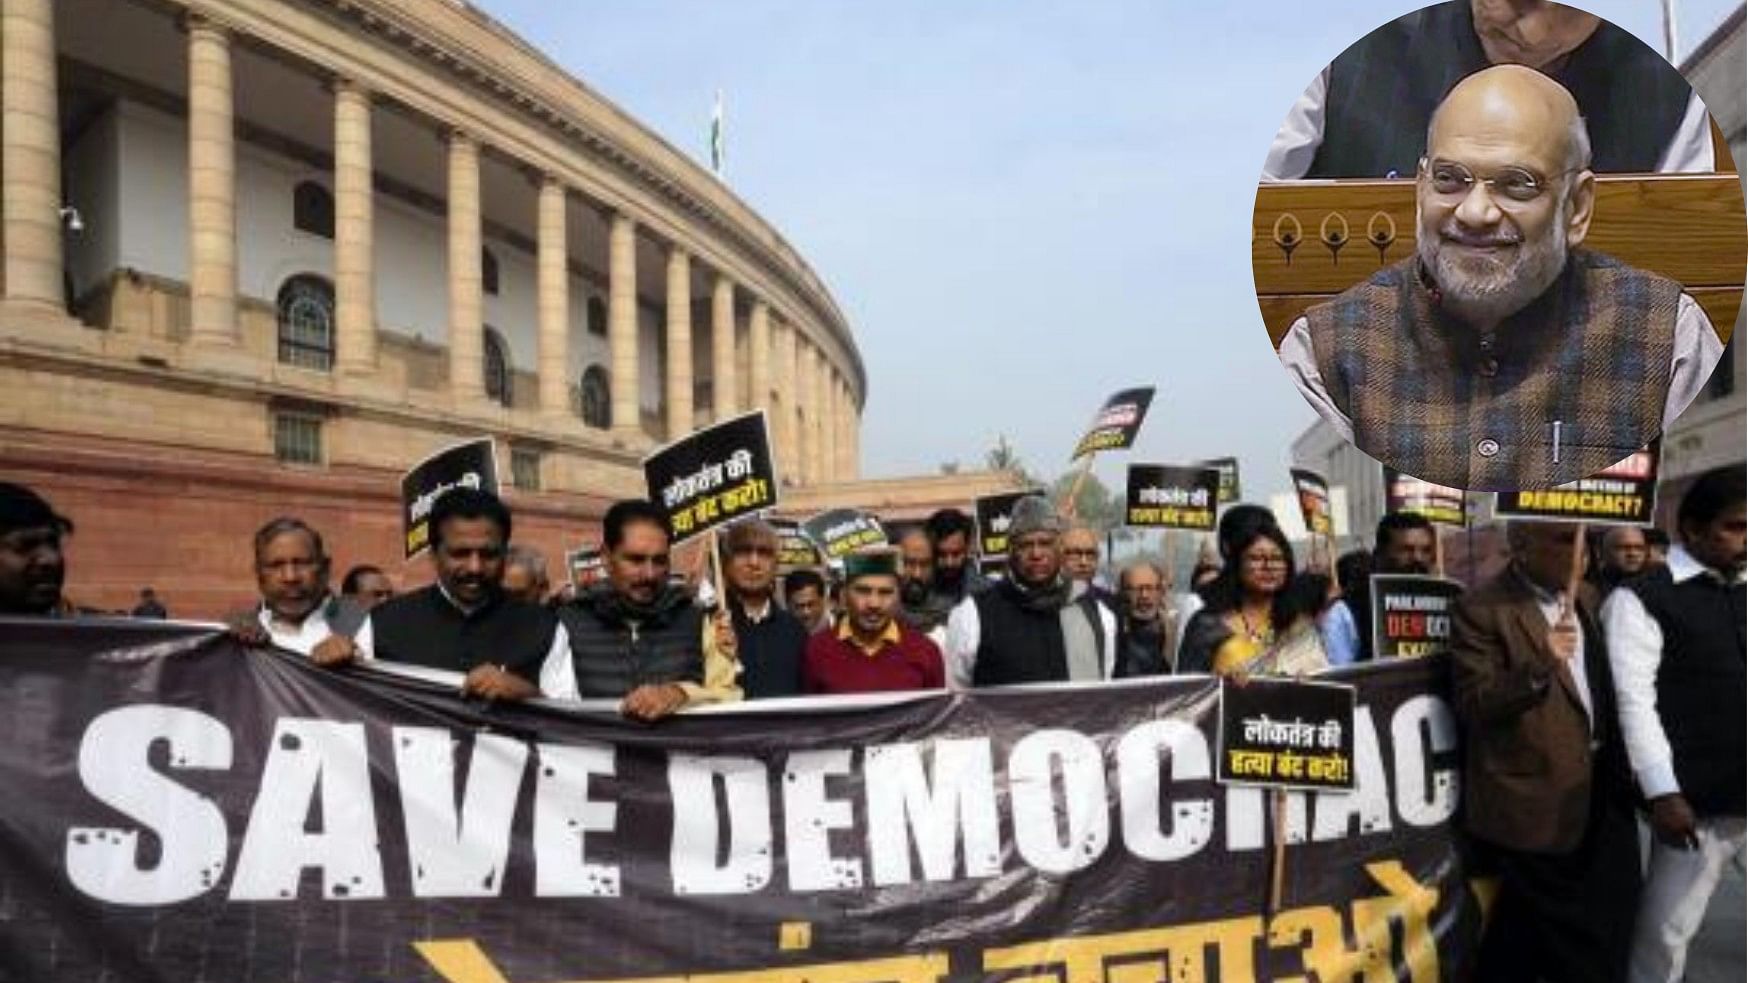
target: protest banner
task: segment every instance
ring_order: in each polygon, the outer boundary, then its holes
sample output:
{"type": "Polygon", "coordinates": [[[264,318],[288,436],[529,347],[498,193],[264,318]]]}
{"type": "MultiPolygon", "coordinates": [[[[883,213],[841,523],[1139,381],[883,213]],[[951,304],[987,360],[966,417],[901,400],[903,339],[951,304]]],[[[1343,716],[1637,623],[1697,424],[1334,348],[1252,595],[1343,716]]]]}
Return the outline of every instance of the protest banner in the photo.
{"type": "Polygon", "coordinates": [[[887,536],[878,519],[868,513],[848,508],[827,511],[802,522],[802,531],[810,539],[827,563],[840,563],[843,557],[858,550],[888,544],[887,536]]]}
{"type": "Polygon", "coordinates": [[[1133,464],[1128,467],[1124,523],[1128,526],[1211,531],[1215,528],[1220,478],[1219,470],[1211,467],[1183,467],[1163,465],[1133,464]]]}
{"type": "Polygon", "coordinates": [[[1132,446],[1155,393],[1155,387],[1148,386],[1122,390],[1108,399],[1071,455],[1071,461],[1099,451],[1123,449],[1132,446]]]}
{"type": "Polygon", "coordinates": [[[565,555],[566,568],[569,573],[571,583],[579,590],[584,590],[603,579],[605,575],[605,563],[602,549],[598,546],[586,546],[573,550],[567,551],[565,555]]]}
{"type": "Polygon", "coordinates": [[[1240,501],[1242,493],[1239,472],[1239,463],[1237,457],[1222,457],[1199,462],[1201,466],[1217,468],[1220,475],[1218,505],[1225,505],[1240,501]]]}
{"type": "Polygon", "coordinates": [[[1000,493],[981,497],[974,500],[973,510],[977,528],[979,553],[987,561],[1005,558],[1007,551],[1007,534],[1015,504],[1026,495],[1041,494],[1037,489],[1024,491],[1000,493]]]}
{"type": "Polygon", "coordinates": [[[1330,537],[1333,533],[1333,523],[1329,487],[1325,477],[1307,469],[1292,468],[1291,475],[1306,529],[1314,536],[1330,537]]]}
{"type": "Polygon", "coordinates": [[[649,499],[668,514],[676,544],[730,521],[774,507],[778,500],[778,485],[763,411],[756,411],[710,426],[660,448],[642,462],[649,499]]]}
{"type": "Polygon", "coordinates": [[[1387,465],[1382,465],[1383,482],[1385,495],[1385,511],[1420,515],[1431,523],[1464,526],[1467,520],[1466,497],[1463,490],[1435,484],[1397,471],[1387,465]]]}
{"type": "Polygon", "coordinates": [[[777,532],[778,540],[777,566],[780,572],[788,572],[797,569],[818,567],[824,562],[818,550],[802,529],[799,522],[793,519],[771,518],[767,520],[777,532]]]}
{"type": "Polygon", "coordinates": [[[1481,913],[1457,830],[1462,758],[1442,660],[1405,660],[1338,671],[1360,694],[1351,722],[1350,793],[1284,792],[1272,818],[1264,790],[1214,783],[1216,703],[1206,677],[795,701],[773,714],[732,707],[676,715],[653,728],[626,723],[612,705],[492,704],[460,699],[454,673],[399,679],[380,666],[330,671],[288,654],[245,648],[217,627],[122,621],[75,623],[42,619],[0,622],[0,719],[41,723],[10,728],[0,776],[10,800],[0,847],[0,977],[15,979],[514,981],[694,980],[841,983],[986,979],[1462,979],[1470,976],[1481,913]],[[1294,873],[1281,909],[1261,910],[1271,817],[1295,845],[1294,873]]]}
{"type": "Polygon", "coordinates": [[[401,495],[405,557],[410,560],[428,548],[430,536],[428,517],[437,499],[445,492],[458,486],[498,494],[498,484],[494,441],[490,438],[482,438],[448,447],[425,458],[402,475],[401,495]]]}
{"type": "Polygon", "coordinates": [[[1588,477],[1549,489],[1531,489],[1496,493],[1495,516],[1508,518],[1565,519],[1590,523],[1643,525],[1651,523],[1654,518],[1660,461],[1660,439],[1629,457],[1588,477]]]}
{"type": "Polygon", "coordinates": [[[1320,791],[1354,789],[1354,732],[1356,688],[1349,684],[1257,677],[1240,686],[1223,677],[1220,682],[1218,717],[1218,782],[1226,784],[1320,791]]]}
{"type": "Polygon", "coordinates": [[[1438,656],[1448,651],[1450,639],[1450,608],[1463,591],[1463,585],[1453,580],[1429,576],[1394,574],[1373,574],[1370,578],[1370,596],[1374,659],[1438,656]]]}

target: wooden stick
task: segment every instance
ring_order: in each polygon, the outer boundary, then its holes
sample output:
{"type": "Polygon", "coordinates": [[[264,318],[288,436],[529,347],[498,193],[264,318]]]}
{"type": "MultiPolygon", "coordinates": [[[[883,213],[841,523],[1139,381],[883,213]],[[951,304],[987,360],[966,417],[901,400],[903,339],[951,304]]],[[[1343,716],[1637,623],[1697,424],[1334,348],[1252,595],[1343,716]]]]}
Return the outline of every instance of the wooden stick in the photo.
{"type": "Polygon", "coordinates": [[[1175,587],[1176,555],[1176,538],[1173,534],[1173,530],[1168,529],[1162,531],[1162,535],[1166,562],[1166,575],[1167,583],[1161,585],[1163,592],[1168,592],[1175,587]]]}
{"type": "Polygon", "coordinates": [[[719,609],[724,612],[728,611],[727,590],[723,575],[717,529],[709,530],[707,545],[709,555],[708,559],[713,580],[714,591],[718,600],[719,609]]]}
{"type": "Polygon", "coordinates": [[[1575,526],[1572,558],[1561,610],[1562,618],[1575,609],[1576,591],[1583,572],[1584,561],[1587,545],[1585,541],[1587,523],[1579,522],[1575,526]]]}
{"type": "Polygon", "coordinates": [[[1067,493],[1066,502],[1059,504],[1058,508],[1065,518],[1072,520],[1076,518],[1078,495],[1092,467],[1096,452],[1089,451],[1084,459],[1084,463],[1076,474],[1074,479],[1067,493]]]}
{"type": "Polygon", "coordinates": [[[1286,791],[1278,788],[1272,791],[1273,819],[1273,834],[1271,868],[1271,883],[1268,907],[1269,914],[1273,914],[1281,910],[1286,860],[1286,838],[1285,833],[1286,791]]]}

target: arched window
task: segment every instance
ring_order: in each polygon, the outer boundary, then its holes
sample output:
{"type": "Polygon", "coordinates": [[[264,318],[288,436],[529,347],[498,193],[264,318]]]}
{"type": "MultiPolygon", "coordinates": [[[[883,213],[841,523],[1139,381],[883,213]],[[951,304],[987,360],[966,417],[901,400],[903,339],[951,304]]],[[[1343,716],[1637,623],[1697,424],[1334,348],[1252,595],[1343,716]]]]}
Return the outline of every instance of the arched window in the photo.
{"type": "Polygon", "coordinates": [[[278,359],[281,363],[322,371],[329,371],[333,364],[335,303],[332,285],[326,280],[315,275],[303,274],[288,278],[277,294],[278,359]]]}
{"type": "Polygon", "coordinates": [[[482,289],[485,294],[496,296],[500,291],[499,265],[497,259],[491,250],[482,248],[481,265],[481,275],[482,289]]]}
{"type": "Polygon", "coordinates": [[[587,302],[587,329],[589,333],[597,336],[604,337],[608,336],[608,313],[606,303],[599,296],[591,296],[587,302]]]}
{"type": "Polygon", "coordinates": [[[294,188],[294,227],[301,231],[331,239],[334,237],[335,215],[334,199],[326,187],[315,181],[302,181],[294,188]]]}
{"type": "Polygon", "coordinates": [[[580,385],[580,413],[586,425],[605,430],[611,426],[611,394],[608,374],[601,365],[592,365],[583,372],[580,385]]]}
{"type": "Polygon", "coordinates": [[[506,346],[501,335],[494,329],[488,326],[484,330],[483,350],[484,384],[487,397],[506,407],[510,407],[512,401],[510,367],[506,346]]]}

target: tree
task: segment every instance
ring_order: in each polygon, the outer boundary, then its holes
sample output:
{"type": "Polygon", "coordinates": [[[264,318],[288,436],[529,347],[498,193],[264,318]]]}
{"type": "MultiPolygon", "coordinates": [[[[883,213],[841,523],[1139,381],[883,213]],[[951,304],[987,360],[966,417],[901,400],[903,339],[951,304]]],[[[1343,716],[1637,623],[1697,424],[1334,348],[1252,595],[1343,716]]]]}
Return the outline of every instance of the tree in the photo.
{"type": "Polygon", "coordinates": [[[1032,475],[1004,435],[998,435],[997,444],[988,451],[985,457],[985,464],[988,470],[1008,473],[1021,483],[1030,486],[1039,484],[1032,475]]]}
{"type": "Polygon", "coordinates": [[[957,475],[960,470],[960,465],[957,460],[940,463],[939,468],[939,473],[948,476],[957,475]]]}
{"type": "Polygon", "coordinates": [[[1102,532],[1122,525],[1122,496],[1108,490],[1096,475],[1089,472],[1081,481],[1079,469],[1064,473],[1056,479],[1051,488],[1051,498],[1064,513],[1068,512],[1066,498],[1070,489],[1080,479],[1080,485],[1074,501],[1074,515],[1076,520],[1102,532]]]}

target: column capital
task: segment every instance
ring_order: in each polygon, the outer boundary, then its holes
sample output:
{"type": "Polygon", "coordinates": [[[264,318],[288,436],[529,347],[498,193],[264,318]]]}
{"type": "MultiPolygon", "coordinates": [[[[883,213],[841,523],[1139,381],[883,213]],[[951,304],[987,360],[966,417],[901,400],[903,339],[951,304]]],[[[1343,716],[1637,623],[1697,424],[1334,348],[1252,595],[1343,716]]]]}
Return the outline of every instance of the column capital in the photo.
{"type": "Polygon", "coordinates": [[[466,130],[458,126],[445,124],[437,126],[437,135],[439,140],[452,149],[471,149],[477,151],[479,147],[479,141],[466,130]]]}
{"type": "Polygon", "coordinates": [[[335,74],[324,83],[324,87],[337,98],[344,97],[369,101],[374,99],[375,92],[372,87],[352,76],[341,74],[335,74]]]}
{"type": "Polygon", "coordinates": [[[186,34],[200,33],[209,36],[216,36],[228,41],[232,35],[238,33],[237,27],[227,19],[204,6],[191,6],[176,18],[177,27],[186,34]]]}

